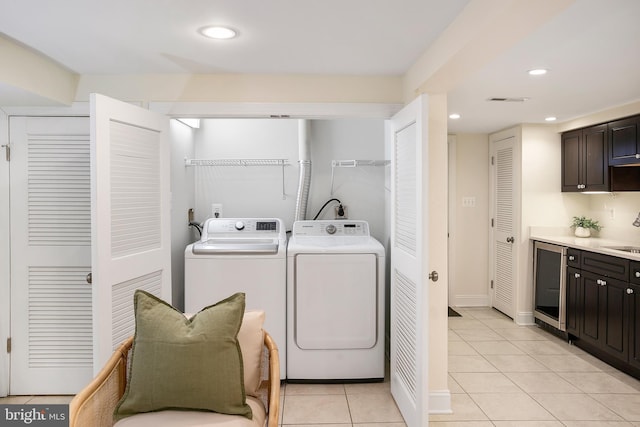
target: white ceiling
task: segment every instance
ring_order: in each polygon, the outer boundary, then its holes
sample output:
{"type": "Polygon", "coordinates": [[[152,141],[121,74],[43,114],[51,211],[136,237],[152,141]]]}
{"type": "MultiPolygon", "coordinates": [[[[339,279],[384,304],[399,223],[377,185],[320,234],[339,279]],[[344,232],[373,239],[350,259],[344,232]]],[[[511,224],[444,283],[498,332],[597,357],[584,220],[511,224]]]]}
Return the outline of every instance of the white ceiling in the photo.
{"type": "MultiPolygon", "coordinates": [[[[40,52],[79,74],[196,73],[239,73],[403,75],[466,5],[468,0],[182,0],[0,0],[0,32],[40,52]],[[210,24],[226,24],[238,30],[241,36],[229,41],[211,41],[200,36],[196,29],[210,24]]],[[[553,115],[563,121],[640,99],[640,0],[577,0],[570,7],[519,44],[470,77],[449,94],[449,111],[463,114],[460,120],[450,122],[450,132],[491,132],[518,123],[543,123],[546,116],[553,115]],[[489,97],[529,97],[525,103],[488,103],[489,97]],[[532,78],[525,71],[534,67],[548,67],[551,71],[547,76],[532,78]]],[[[9,97],[15,105],[23,94],[0,84],[0,105],[8,105],[9,97]]]]}

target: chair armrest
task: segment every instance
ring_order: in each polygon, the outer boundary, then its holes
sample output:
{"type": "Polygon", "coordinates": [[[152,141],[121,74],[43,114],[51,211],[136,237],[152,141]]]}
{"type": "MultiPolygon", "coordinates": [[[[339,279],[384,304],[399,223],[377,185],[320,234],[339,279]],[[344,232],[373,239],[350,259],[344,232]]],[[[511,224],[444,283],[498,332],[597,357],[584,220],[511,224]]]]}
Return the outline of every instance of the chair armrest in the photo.
{"type": "Polygon", "coordinates": [[[124,393],[127,379],[127,358],[133,342],[133,337],[130,337],[118,348],[93,380],[71,400],[69,408],[70,427],[82,427],[90,425],[96,427],[112,427],[114,423],[113,414],[116,405],[124,393]]]}
{"type": "Polygon", "coordinates": [[[278,349],[276,343],[269,334],[265,330],[264,337],[264,343],[267,349],[269,356],[269,365],[268,394],[267,403],[268,401],[268,414],[267,427],[278,427],[280,399],[280,366],[278,349]]]}

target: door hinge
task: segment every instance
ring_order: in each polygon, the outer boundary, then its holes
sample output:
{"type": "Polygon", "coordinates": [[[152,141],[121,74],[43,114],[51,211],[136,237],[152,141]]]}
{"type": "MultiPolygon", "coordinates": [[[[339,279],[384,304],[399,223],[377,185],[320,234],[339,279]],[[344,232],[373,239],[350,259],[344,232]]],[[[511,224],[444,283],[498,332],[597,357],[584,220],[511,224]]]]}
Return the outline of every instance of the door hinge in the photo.
{"type": "Polygon", "coordinates": [[[6,344],[7,353],[11,353],[11,337],[8,337],[7,340],[7,346],[6,344]]]}
{"type": "Polygon", "coordinates": [[[494,287],[494,281],[492,280],[491,279],[490,284],[491,289],[495,288],[494,287]]]}
{"type": "Polygon", "coordinates": [[[6,149],[5,150],[6,161],[10,161],[11,154],[10,156],[11,151],[10,144],[7,144],[0,146],[6,149]]]}

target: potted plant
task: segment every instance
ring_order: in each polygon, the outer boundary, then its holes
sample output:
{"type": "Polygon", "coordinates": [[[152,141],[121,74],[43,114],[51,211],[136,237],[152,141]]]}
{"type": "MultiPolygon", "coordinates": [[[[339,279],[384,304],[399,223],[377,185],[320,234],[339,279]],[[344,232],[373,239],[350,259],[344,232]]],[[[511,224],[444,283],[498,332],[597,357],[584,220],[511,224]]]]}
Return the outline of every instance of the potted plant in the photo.
{"type": "Polygon", "coordinates": [[[574,234],[578,237],[590,237],[591,233],[591,229],[598,231],[602,228],[598,222],[584,216],[578,217],[574,215],[573,220],[571,227],[575,228],[574,234]]]}

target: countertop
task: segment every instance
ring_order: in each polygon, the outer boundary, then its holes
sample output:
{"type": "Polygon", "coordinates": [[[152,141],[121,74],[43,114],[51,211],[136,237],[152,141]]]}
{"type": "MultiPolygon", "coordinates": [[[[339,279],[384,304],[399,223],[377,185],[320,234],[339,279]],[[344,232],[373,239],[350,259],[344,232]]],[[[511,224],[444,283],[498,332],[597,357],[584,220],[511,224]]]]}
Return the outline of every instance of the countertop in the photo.
{"type": "Polygon", "coordinates": [[[545,234],[532,230],[529,239],[544,242],[598,253],[633,260],[640,261],[640,253],[632,253],[609,248],[611,246],[627,246],[640,247],[640,244],[632,242],[596,237],[583,238],[567,235],[563,235],[545,234]]]}

